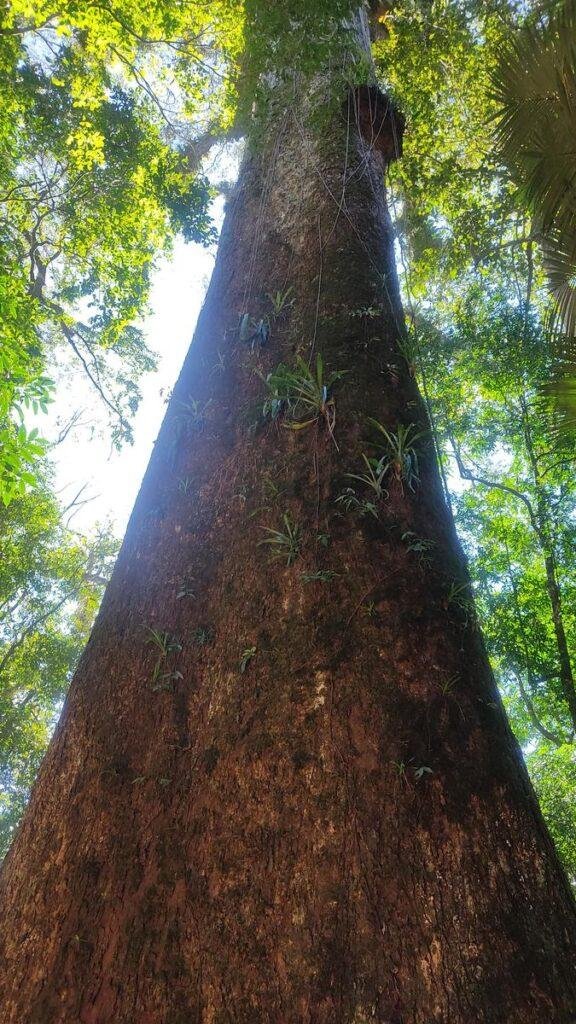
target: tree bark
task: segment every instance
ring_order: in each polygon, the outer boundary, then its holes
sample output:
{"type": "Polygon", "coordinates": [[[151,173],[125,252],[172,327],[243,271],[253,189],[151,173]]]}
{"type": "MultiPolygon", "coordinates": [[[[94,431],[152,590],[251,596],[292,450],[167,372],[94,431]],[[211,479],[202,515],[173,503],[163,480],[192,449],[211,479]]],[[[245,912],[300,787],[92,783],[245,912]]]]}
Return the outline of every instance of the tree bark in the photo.
{"type": "Polygon", "coordinates": [[[424,408],[399,347],[404,333],[382,171],[398,140],[383,100],[368,88],[350,92],[321,133],[307,122],[305,104],[283,112],[267,145],[248,155],[226,217],[215,271],[192,345],[169,406],[113,575],[17,839],[3,868],[0,1006],[4,1024],[357,1024],[373,1020],[387,1024],[569,1024],[576,1016],[575,918],[572,900],[503,712],[467,595],[462,599],[466,570],[441,489],[430,444],[419,443],[419,485],[386,476],[387,495],[374,514],[359,515],[336,501],[370,449],[368,416],[396,432],[399,424],[427,427],[424,408]],[[323,420],[297,432],[279,420],[251,427],[267,393],[263,376],[299,354],[313,367],[320,352],[328,371],[347,371],[335,392],[334,438],[323,420]],[[269,293],[293,287],[294,302],[273,325],[267,346],[251,348],[239,339],[239,316],[265,317],[269,293]],[[285,514],[298,529],[295,559],[271,561],[266,529],[282,530],[285,514]],[[412,534],[433,542],[426,562],[410,547],[412,534]]]}

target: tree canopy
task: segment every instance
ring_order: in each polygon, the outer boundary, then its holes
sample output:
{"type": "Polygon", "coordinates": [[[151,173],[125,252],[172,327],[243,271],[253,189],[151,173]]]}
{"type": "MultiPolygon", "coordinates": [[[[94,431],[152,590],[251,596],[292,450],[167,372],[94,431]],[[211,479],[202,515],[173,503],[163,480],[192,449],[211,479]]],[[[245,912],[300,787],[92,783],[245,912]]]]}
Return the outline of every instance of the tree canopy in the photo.
{"type": "Polygon", "coordinates": [[[207,210],[211,192],[194,159],[194,136],[229,120],[232,79],[223,70],[237,49],[238,21],[223,4],[211,4],[210,19],[201,6],[176,4],[140,5],[21,3],[8,3],[0,30],[0,87],[3,99],[0,128],[0,199],[2,205],[0,291],[3,312],[0,423],[2,434],[1,495],[5,503],[32,483],[34,460],[40,455],[41,442],[26,426],[25,409],[47,406],[54,388],[49,369],[55,346],[68,346],[99,396],[115,442],[130,439],[130,419],[139,401],[138,377],[154,365],[137,324],[147,307],[151,271],[159,256],[168,251],[175,231],[181,231],[188,241],[212,238],[207,210]],[[215,40],[226,32],[227,50],[214,51],[215,40]]]}

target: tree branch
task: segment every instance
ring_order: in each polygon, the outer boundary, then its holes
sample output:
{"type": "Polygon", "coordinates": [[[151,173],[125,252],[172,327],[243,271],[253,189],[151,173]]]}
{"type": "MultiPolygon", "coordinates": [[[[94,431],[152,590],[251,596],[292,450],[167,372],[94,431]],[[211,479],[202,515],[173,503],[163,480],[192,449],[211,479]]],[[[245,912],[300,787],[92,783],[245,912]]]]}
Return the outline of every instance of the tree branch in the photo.
{"type": "Polygon", "coordinates": [[[28,624],[22,631],[18,637],[9,647],[0,661],[0,677],[8,662],[22,645],[28,636],[40,625],[52,616],[61,607],[76,594],[76,589],[69,593],[65,594],[63,598],[41,615],[28,624]]]}
{"type": "Polygon", "coordinates": [[[452,435],[448,433],[448,437],[452,447],[455,459],[461,478],[471,482],[478,483],[490,489],[497,489],[510,494],[518,499],[524,504],[528,511],[532,525],[539,537],[539,525],[535,511],[530,500],[524,493],[513,487],[496,481],[491,480],[481,475],[474,473],[466,467],[463,461],[461,453],[452,435]]]}
{"type": "Polygon", "coordinates": [[[531,722],[538,732],[546,739],[558,746],[568,743],[572,743],[574,738],[574,732],[567,737],[563,737],[556,733],[546,728],[537,715],[533,702],[524,685],[521,673],[511,669],[512,672],[518,684],[519,690],[529,716],[531,722]]]}

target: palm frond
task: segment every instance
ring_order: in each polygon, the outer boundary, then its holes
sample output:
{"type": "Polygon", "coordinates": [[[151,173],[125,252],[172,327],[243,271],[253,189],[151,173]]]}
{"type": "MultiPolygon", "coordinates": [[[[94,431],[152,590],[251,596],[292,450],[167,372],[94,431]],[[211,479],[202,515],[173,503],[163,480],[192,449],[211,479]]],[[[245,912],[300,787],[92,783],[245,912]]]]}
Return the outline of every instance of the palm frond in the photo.
{"type": "Polygon", "coordinates": [[[567,355],[565,348],[576,338],[576,0],[563,0],[541,7],[511,38],[492,75],[492,96],[497,105],[495,140],[499,155],[532,212],[542,251],[544,267],[555,306],[551,322],[553,371],[542,395],[552,413],[554,432],[565,441],[576,436],[576,350],[567,355]]]}
{"type": "Polygon", "coordinates": [[[576,460],[576,336],[557,332],[552,337],[551,347],[553,356],[550,379],[541,390],[540,399],[542,400],[550,434],[555,440],[556,449],[571,461],[576,460]]]}
{"type": "Polygon", "coordinates": [[[492,94],[498,109],[495,131],[496,144],[501,157],[537,215],[544,232],[553,227],[574,232],[576,228],[576,0],[565,0],[562,4],[553,6],[550,14],[535,24],[527,23],[514,35],[503,52],[492,77],[492,94]]]}
{"type": "Polygon", "coordinates": [[[564,238],[556,233],[542,240],[543,263],[547,278],[550,291],[555,301],[555,308],[551,322],[551,327],[554,337],[558,335],[572,337],[576,336],[576,246],[567,247],[564,243],[564,238]]]}

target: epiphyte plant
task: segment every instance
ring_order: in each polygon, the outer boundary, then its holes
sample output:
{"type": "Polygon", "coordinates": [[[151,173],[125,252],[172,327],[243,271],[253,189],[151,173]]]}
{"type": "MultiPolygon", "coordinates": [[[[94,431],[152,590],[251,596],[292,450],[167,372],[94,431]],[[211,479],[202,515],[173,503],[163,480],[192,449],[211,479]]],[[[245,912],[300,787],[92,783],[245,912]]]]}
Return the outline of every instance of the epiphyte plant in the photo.
{"type": "Polygon", "coordinates": [[[242,654],[239,663],[239,670],[241,674],[245,673],[249,664],[255,656],[257,652],[257,648],[254,646],[245,649],[242,654]]]}
{"type": "Polygon", "coordinates": [[[383,486],[384,471],[381,467],[378,459],[370,459],[362,452],[362,458],[367,471],[363,474],[356,474],[348,473],[345,477],[358,481],[370,489],[372,500],[360,498],[352,487],[346,487],[335,501],[347,512],[355,513],[362,517],[369,515],[379,520],[378,503],[389,494],[383,486]]]}
{"type": "Polygon", "coordinates": [[[210,372],[210,377],[215,373],[221,372],[225,370],[225,355],[223,351],[218,350],[217,355],[217,359],[210,372]]]}
{"type": "Polygon", "coordinates": [[[211,399],[203,404],[197,400],[190,397],[186,401],[174,400],[175,410],[172,417],[174,427],[172,436],[169,445],[169,460],[174,468],[176,464],[180,444],[194,432],[202,432],[205,428],[207,411],[211,403],[211,399]]]}
{"type": "Polygon", "coordinates": [[[274,419],[282,414],[288,419],[284,425],[290,429],[299,430],[324,422],[331,438],[338,449],[334,434],[336,419],[336,407],[334,398],[331,393],[334,384],[344,376],[345,371],[334,371],[326,376],[322,357],[319,353],[313,370],[301,357],[297,357],[295,366],[291,368],[281,363],[264,379],[269,393],[263,407],[263,415],[274,419]]]}
{"type": "Polygon", "coordinates": [[[445,607],[450,608],[458,608],[465,616],[467,621],[474,611],[474,606],[469,584],[466,582],[461,582],[454,580],[451,582],[446,595],[445,603],[445,607]]]}
{"type": "Polygon", "coordinates": [[[407,531],[402,534],[402,541],[406,544],[407,550],[419,553],[423,553],[429,551],[435,546],[435,542],[432,540],[420,537],[414,531],[407,531]]]}
{"type": "Polygon", "coordinates": [[[183,578],[180,588],[177,594],[177,600],[181,600],[185,598],[195,598],[195,590],[194,583],[187,578],[183,578]]]}
{"type": "Polygon", "coordinates": [[[361,517],[370,516],[379,521],[379,513],[377,505],[372,501],[359,498],[354,489],[350,487],[346,487],[336,499],[336,504],[340,505],[344,512],[356,514],[361,517]]]}
{"type": "Polygon", "coordinates": [[[396,432],[389,431],[377,420],[370,418],[369,422],[373,428],[377,430],[383,440],[378,439],[376,443],[377,447],[383,448],[383,453],[380,457],[378,464],[383,476],[390,475],[398,482],[403,495],[405,483],[412,492],[420,482],[418,458],[416,443],[426,436],[427,431],[417,429],[414,423],[406,424],[398,424],[396,432]]]}
{"type": "Polygon", "coordinates": [[[249,345],[253,350],[256,346],[263,347],[268,343],[270,335],[270,324],[268,316],[258,319],[252,318],[247,312],[240,317],[239,332],[240,341],[249,345]]]}
{"type": "Polygon", "coordinates": [[[381,465],[381,460],[374,459],[370,459],[362,452],[362,459],[366,468],[366,473],[362,474],[355,474],[349,473],[345,475],[349,478],[356,480],[362,483],[372,491],[375,499],[379,501],[388,496],[388,493],[383,486],[383,481],[386,471],[381,465]]]}
{"type": "Polygon", "coordinates": [[[420,565],[423,567],[431,563],[430,553],[436,545],[434,540],[421,537],[412,531],[407,531],[402,534],[402,540],[405,545],[408,552],[413,552],[419,555],[420,565]]]}
{"type": "Polygon", "coordinates": [[[318,570],[313,572],[302,572],[301,575],[303,582],[308,583],[315,582],[326,583],[330,582],[340,575],[340,574],[332,570],[318,570]]]}
{"type": "Polygon", "coordinates": [[[148,631],[149,635],[146,642],[154,645],[156,649],[160,652],[160,656],[164,659],[171,653],[182,651],[182,646],[177,638],[168,632],[148,627],[148,631]]]}
{"type": "Polygon", "coordinates": [[[426,777],[425,776],[434,774],[433,769],[426,765],[414,766],[413,762],[415,758],[409,758],[408,762],[402,761],[393,761],[392,763],[397,775],[405,781],[407,781],[407,769],[410,767],[413,773],[414,779],[417,783],[426,777]]]}
{"type": "Polygon", "coordinates": [[[288,307],[292,305],[294,299],[290,297],[294,289],[290,287],[284,291],[279,290],[272,293],[266,293],[272,310],[259,318],[252,316],[246,312],[239,315],[238,335],[241,342],[250,346],[253,351],[255,347],[265,347],[270,339],[271,327],[283,314],[288,307]]]}
{"type": "Polygon", "coordinates": [[[192,641],[199,646],[205,646],[211,643],[214,637],[213,632],[209,627],[201,626],[195,629],[192,633],[192,641]]]}
{"type": "Polygon", "coordinates": [[[154,646],[157,652],[157,656],[152,675],[152,690],[168,689],[171,683],[182,678],[182,674],[178,671],[167,669],[167,661],[170,655],[181,652],[182,646],[179,640],[169,632],[147,627],[149,635],[146,642],[154,646]]]}
{"type": "Polygon", "coordinates": [[[364,306],[353,310],[349,314],[351,318],[371,319],[376,318],[382,314],[382,310],[380,307],[372,306],[364,306]]]}
{"type": "Polygon", "coordinates": [[[455,673],[445,678],[444,678],[440,685],[440,688],[443,695],[446,696],[450,695],[454,689],[460,681],[460,673],[455,673]]]}
{"type": "Polygon", "coordinates": [[[271,293],[267,293],[267,297],[270,303],[271,309],[271,315],[273,320],[277,320],[294,302],[293,292],[294,290],[291,285],[286,291],[278,290],[271,293]]]}
{"type": "Polygon", "coordinates": [[[298,524],[293,521],[287,512],[283,516],[283,530],[276,530],[266,527],[262,528],[270,535],[258,543],[262,545],[268,545],[271,549],[271,561],[285,561],[286,566],[290,567],[296,560],[300,553],[302,538],[301,530],[298,524]]]}
{"type": "Polygon", "coordinates": [[[403,357],[409,370],[410,376],[415,377],[417,365],[419,349],[417,333],[413,329],[408,331],[398,342],[398,347],[403,357]]]}
{"type": "Polygon", "coordinates": [[[205,427],[206,414],[212,400],[210,399],[203,404],[197,400],[189,396],[187,400],[175,400],[176,410],[174,414],[174,419],[183,427],[187,429],[196,429],[201,430],[205,427]]]}

